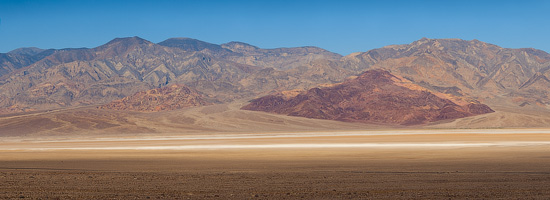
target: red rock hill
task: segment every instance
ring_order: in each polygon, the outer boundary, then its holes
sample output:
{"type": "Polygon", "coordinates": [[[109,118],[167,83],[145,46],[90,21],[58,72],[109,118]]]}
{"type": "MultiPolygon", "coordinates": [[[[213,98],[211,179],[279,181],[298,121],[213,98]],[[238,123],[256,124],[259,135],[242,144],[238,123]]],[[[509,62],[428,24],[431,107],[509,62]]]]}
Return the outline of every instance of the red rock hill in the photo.
{"type": "Polygon", "coordinates": [[[157,111],[181,109],[182,108],[206,105],[212,104],[203,99],[200,94],[184,85],[172,85],[170,86],[139,92],[131,96],[125,97],[122,99],[116,100],[99,108],[105,109],[124,110],[141,111],[147,111],[152,112],[157,111]]]}
{"type": "Polygon", "coordinates": [[[453,119],[494,112],[491,108],[483,104],[463,102],[460,106],[457,101],[431,92],[402,78],[383,70],[370,70],[363,73],[358,77],[326,88],[313,88],[293,96],[286,96],[282,94],[265,96],[254,100],[241,109],[267,112],[311,118],[358,122],[394,124],[409,125],[425,123],[448,119],[453,119]]]}

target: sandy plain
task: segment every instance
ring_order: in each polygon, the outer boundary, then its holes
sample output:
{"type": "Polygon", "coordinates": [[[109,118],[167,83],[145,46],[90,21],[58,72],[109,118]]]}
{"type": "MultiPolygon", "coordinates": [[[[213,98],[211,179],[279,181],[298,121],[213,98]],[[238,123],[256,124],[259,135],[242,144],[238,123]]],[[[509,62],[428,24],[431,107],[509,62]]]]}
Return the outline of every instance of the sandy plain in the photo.
{"type": "Polygon", "coordinates": [[[550,129],[433,129],[429,130],[396,130],[295,132],[146,136],[100,137],[81,139],[55,139],[3,138],[0,147],[0,199],[26,198],[37,199],[228,199],[410,199],[485,199],[490,198],[513,199],[550,199],[550,129]]]}

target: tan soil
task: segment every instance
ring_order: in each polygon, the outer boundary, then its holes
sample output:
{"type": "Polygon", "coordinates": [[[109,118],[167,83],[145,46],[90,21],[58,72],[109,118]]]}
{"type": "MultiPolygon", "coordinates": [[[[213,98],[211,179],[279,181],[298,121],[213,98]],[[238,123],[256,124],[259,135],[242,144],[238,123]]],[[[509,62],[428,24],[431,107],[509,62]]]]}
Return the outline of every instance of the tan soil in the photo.
{"type": "MultiPolygon", "coordinates": [[[[143,141],[128,137],[120,141],[111,141],[107,138],[84,141],[18,141],[4,142],[0,151],[0,199],[30,198],[55,199],[219,199],[343,199],[373,198],[402,199],[428,199],[501,198],[510,199],[525,198],[550,199],[550,144],[530,145],[504,145],[473,147],[436,147],[346,148],[284,148],[152,150],[28,150],[32,147],[54,148],[59,147],[99,147],[185,145],[196,144],[212,145],[223,144],[293,144],[373,143],[384,144],[407,143],[479,143],[550,142],[548,130],[517,129],[513,130],[448,130],[461,133],[444,134],[445,130],[421,131],[410,130],[411,135],[366,135],[330,136],[330,132],[325,132],[321,135],[272,137],[258,137],[198,140],[184,139],[143,141]],[[21,150],[6,150],[8,144],[13,148],[18,146],[21,150]]],[[[334,134],[351,134],[349,132],[334,134]]]]}

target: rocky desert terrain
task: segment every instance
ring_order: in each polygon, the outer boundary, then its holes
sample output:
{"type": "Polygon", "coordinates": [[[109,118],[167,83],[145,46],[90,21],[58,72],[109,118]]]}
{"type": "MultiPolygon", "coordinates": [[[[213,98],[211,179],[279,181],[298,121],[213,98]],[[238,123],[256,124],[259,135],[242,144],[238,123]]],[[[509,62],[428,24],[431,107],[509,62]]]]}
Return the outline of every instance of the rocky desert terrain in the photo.
{"type": "Polygon", "coordinates": [[[523,198],[550,199],[550,115],[548,91],[550,72],[550,54],[536,49],[509,49],[475,40],[423,38],[410,44],[388,46],[344,56],[316,47],[304,47],[265,49],[241,42],[214,44],[189,38],[172,38],[156,44],[138,37],[116,39],[95,48],[55,49],[22,48],[0,55],[0,199],[63,199],[391,199],[450,199],[523,198]]]}
{"type": "Polygon", "coordinates": [[[301,199],[353,199],[360,198],[411,199],[520,198],[549,198],[550,170],[550,132],[546,129],[455,130],[413,130],[355,131],[229,134],[141,137],[129,136],[107,137],[79,140],[28,140],[4,140],[0,152],[0,198],[61,199],[301,199]]]}

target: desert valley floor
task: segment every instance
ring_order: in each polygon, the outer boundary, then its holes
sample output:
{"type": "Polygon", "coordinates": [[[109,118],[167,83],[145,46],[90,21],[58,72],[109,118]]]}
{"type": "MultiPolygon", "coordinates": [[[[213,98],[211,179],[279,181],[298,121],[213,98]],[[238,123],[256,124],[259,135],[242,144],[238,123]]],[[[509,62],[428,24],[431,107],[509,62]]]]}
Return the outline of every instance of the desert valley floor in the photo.
{"type": "Polygon", "coordinates": [[[114,137],[102,136],[84,139],[37,139],[11,137],[2,139],[0,149],[0,199],[26,198],[37,199],[200,199],[204,198],[223,199],[345,199],[372,198],[405,199],[416,198],[429,199],[468,198],[480,199],[487,198],[525,198],[550,199],[550,129],[444,129],[412,130],[401,129],[397,130],[293,132],[259,132],[243,133],[114,137]]]}
{"type": "Polygon", "coordinates": [[[0,2],[1,25],[0,50],[0,199],[365,199],[550,199],[550,51],[549,1],[434,1],[425,3],[420,1],[315,1],[254,1],[130,1],[4,1],[0,2]]]}

